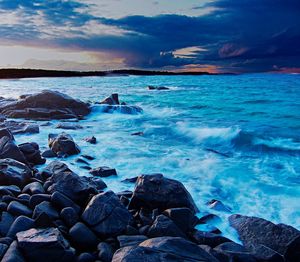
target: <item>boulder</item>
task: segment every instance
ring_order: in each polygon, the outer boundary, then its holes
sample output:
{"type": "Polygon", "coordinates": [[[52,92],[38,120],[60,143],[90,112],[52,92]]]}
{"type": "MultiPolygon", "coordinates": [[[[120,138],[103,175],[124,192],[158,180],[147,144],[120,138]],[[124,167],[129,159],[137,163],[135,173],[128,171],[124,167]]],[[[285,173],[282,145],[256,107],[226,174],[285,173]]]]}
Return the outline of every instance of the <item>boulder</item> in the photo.
{"type": "Polygon", "coordinates": [[[12,101],[8,103],[0,103],[0,113],[8,117],[15,118],[22,118],[38,120],[65,119],[76,118],[80,118],[90,113],[91,109],[90,109],[89,105],[79,100],[74,99],[66,95],[56,91],[45,90],[40,93],[31,95],[27,95],[22,97],[18,100],[12,101]]]}
{"type": "Polygon", "coordinates": [[[14,216],[7,212],[2,212],[0,222],[0,233],[2,236],[6,236],[9,230],[15,219],[14,216]]]}
{"type": "Polygon", "coordinates": [[[106,262],[111,262],[113,255],[113,251],[112,246],[105,242],[100,242],[97,247],[98,251],[98,257],[101,261],[106,262]]]}
{"type": "Polygon", "coordinates": [[[117,175],[116,169],[104,166],[96,168],[95,168],[89,171],[90,174],[94,176],[104,177],[115,176],[117,175]]]}
{"type": "Polygon", "coordinates": [[[132,198],[129,205],[129,209],[138,209],[142,207],[145,207],[153,210],[157,208],[161,211],[163,211],[169,208],[186,207],[190,209],[194,213],[198,212],[198,209],[191,196],[185,188],[181,182],[171,179],[166,178],[161,174],[155,174],[151,175],[142,175],[138,177],[133,194],[132,198]]]}
{"type": "Polygon", "coordinates": [[[16,196],[20,194],[21,193],[21,189],[18,186],[14,185],[9,185],[7,186],[0,186],[0,195],[5,195],[4,193],[2,194],[2,192],[10,192],[11,194],[16,196]]]}
{"type": "Polygon", "coordinates": [[[51,203],[57,207],[61,209],[68,208],[70,207],[74,209],[77,214],[79,213],[81,208],[69,198],[63,194],[56,191],[51,196],[51,203]]]}
{"type": "Polygon", "coordinates": [[[51,220],[54,220],[59,218],[59,215],[57,211],[50,202],[46,201],[43,201],[35,207],[33,214],[33,218],[36,218],[42,213],[46,214],[51,220]]]}
{"type": "Polygon", "coordinates": [[[148,239],[146,236],[142,235],[129,235],[131,236],[124,235],[120,235],[122,236],[118,236],[117,238],[119,242],[120,248],[122,248],[128,246],[136,246],[143,242],[144,241],[148,239]]]}
{"type": "Polygon", "coordinates": [[[225,237],[212,233],[195,230],[195,231],[192,235],[192,237],[193,241],[197,243],[199,245],[207,245],[213,248],[221,244],[228,242],[232,242],[231,240],[225,237]]]}
{"type": "Polygon", "coordinates": [[[33,229],[35,228],[22,232],[18,232],[17,237],[18,245],[24,256],[28,261],[36,262],[43,261],[53,262],[57,261],[68,262],[75,261],[75,252],[73,248],[71,248],[68,242],[62,235],[59,230],[54,228],[40,229],[33,229]]]}
{"type": "Polygon", "coordinates": [[[80,125],[72,123],[68,123],[60,122],[62,123],[58,123],[55,128],[57,129],[72,130],[77,130],[82,129],[84,128],[80,125]]]}
{"type": "Polygon", "coordinates": [[[0,243],[0,261],[5,254],[7,249],[8,249],[8,245],[0,243]]]}
{"type": "Polygon", "coordinates": [[[99,236],[104,238],[118,235],[125,231],[128,224],[130,224],[132,220],[132,216],[129,212],[123,205],[120,201],[116,194],[111,191],[106,191],[108,192],[100,193],[92,198],[85,209],[82,215],[82,220],[90,226],[99,236]]]}
{"type": "Polygon", "coordinates": [[[20,251],[18,247],[18,245],[17,241],[13,241],[7,250],[2,260],[2,261],[9,262],[25,262],[25,259],[20,251]]]}
{"type": "Polygon", "coordinates": [[[76,247],[81,250],[93,250],[93,248],[97,246],[98,242],[98,240],[95,234],[84,224],[80,222],[78,222],[70,229],[69,233],[72,244],[76,247]]]}
{"type": "Polygon", "coordinates": [[[71,136],[63,132],[64,133],[58,134],[49,134],[48,139],[48,144],[51,150],[58,155],[67,156],[78,154],[80,153],[80,149],[78,145],[76,144],[71,136]]]}
{"type": "Polygon", "coordinates": [[[51,163],[46,167],[46,172],[52,173],[48,181],[50,185],[47,190],[51,194],[57,191],[61,193],[69,198],[73,201],[77,203],[86,204],[87,199],[88,199],[90,194],[98,194],[97,184],[91,180],[85,177],[81,177],[79,176],[69,169],[67,165],[58,161],[55,161],[51,163]]]}
{"type": "Polygon", "coordinates": [[[12,238],[14,239],[17,233],[23,231],[27,230],[34,227],[35,225],[34,220],[25,216],[20,216],[16,218],[12,224],[7,234],[7,236],[12,238]]]}
{"type": "Polygon", "coordinates": [[[32,214],[32,210],[25,205],[17,201],[11,201],[8,206],[7,211],[11,214],[15,216],[18,216],[22,215],[27,216],[31,216],[32,214]]]}
{"type": "Polygon", "coordinates": [[[97,141],[96,137],[92,136],[93,137],[88,137],[84,139],[85,141],[91,144],[96,144],[97,142],[97,141]]]}
{"type": "Polygon", "coordinates": [[[115,93],[113,94],[109,97],[106,98],[99,103],[101,104],[115,105],[119,105],[120,104],[119,100],[118,95],[119,94],[115,93]]]}
{"type": "Polygon", "coordinates": [[[164,90],[169,90],[169,88],[168,87],[160,86],[148,86],[148,90],[159,90],[157,91],[164,90]]]}
{"type": "Polygon", "coordinates": [[[176,237],[160,237],[147,240],[143,242],[137,246],[125,247],[118,250],[114,255],[112,261],[115,262],[130,262],[134,261],[165,262],[175,262],[180,261],[193,262],[197,261],[202,262],[218,262],[218,260],[201,248],[195,244],[182,238],[176,237]]]}
{"type": "Polygon", "coordinates": [[[74,224],[78,222],[79,218],[79,217],[77,213],[74,208],[70,207],[66,207],[61,211],[60,216],[61,218],[68,227],[72,227],[74,224]]]}
{"type": "Polygon", "coordinates": [[[22,192],[25,193],[32,194],[30,195],[37,194],[44,194],[45,192],[45,191],[42,184],[39,182],[33,182],[28,184],[23,188],[22,192]]]}
{"type": "Polygon", "coordinates": [[[24,186],[29,182],[32,177],[32,170],[24,164],[13,159],[6,158],[8,159],[0,159],[0,184],[3,185],[15,185],[22,188],[24,186]]]}
{"type": "Polygon", "coordinates": [[[40,165],[45,163],[46,161],[46,159],[42,158],[41,153],[39,149],[39,145],[36,143],[30,142],[32,143],[25,143],[21,144],[18,146],[20,150],[23,154],[24,155],[27,162],[33,165],[40,165]]]}
{"type": "Polygon", "coordinates": [[[281,224],[276,225],[269,221],[260,218],[244,216],[240,215],[233,215],[229,217],[230,225],[236,229],[243,244],[249,251],[256,256],[259,256],[261,253],[261,245],[262,245],[278,253],[284,257],[288,261],[293,262],[300,261],[300,231],[290,226],[285,225],[281,224]]]}

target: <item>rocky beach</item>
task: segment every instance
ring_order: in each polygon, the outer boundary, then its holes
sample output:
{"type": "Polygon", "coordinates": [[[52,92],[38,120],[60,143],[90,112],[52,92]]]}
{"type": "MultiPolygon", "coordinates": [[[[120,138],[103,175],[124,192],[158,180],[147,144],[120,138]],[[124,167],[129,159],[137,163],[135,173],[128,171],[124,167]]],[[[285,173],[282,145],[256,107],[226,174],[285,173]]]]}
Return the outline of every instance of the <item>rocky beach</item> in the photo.
{"type": "MultiPolygon", "coordinates": [[[[160,173],[136,174],[134,168],[130,176],[119,182],[131,186],[132,190],[112,191],[110,182],[118,179],[118,170],[113,166],[94,166],[93,162],[98,156],[82,150],[70,132],[81,132],[85,127],[81,124],[93,111],[94,104],[100,107],[102,114],[136,115],[143,114],[144,109],[139,105],[120,101],[118,94],[114,93],[94,103],[77,99],[57,91],[45,90],[35,94],[25,94],[16,99],[0,98],[1,127],[0,132],[0,258],[4,261],[89,261],[115,262],[148,261],[202,261],[275,262],[279,261],[296,262],[300,261],[300,231],[291,225],[271,222],[263,218],[233,213],[231,208],[218,199],[212,199],[206,204],[211,209],[211,213],[202,214],[195,200],[181,181],[160,173]],[[41,146],[31,138],[54,120],[60,121],[56,126],[57,132],[44,137],[48,144],[48,148],[41,151],[41,146]],[[237,234],[237,241],[228,237],[216,225],[216,221],[224,220],[223,212],[228,213],[228,227],[237,234]],[[66,163],[67,158],[74,160],[72,166],[66,163]]],[[[100,146],[95,132],[82,138],[82,142],[90,149],[100,146]]],[[[150,85],[149,92],[168,92],[169,88],[155,88],[150,85]]],[[[132,133],[134,137],[143,136],[143,131],[132,133]]],[[[217,150],[211,149],[210,154],[223,154],[217,150]]]]}

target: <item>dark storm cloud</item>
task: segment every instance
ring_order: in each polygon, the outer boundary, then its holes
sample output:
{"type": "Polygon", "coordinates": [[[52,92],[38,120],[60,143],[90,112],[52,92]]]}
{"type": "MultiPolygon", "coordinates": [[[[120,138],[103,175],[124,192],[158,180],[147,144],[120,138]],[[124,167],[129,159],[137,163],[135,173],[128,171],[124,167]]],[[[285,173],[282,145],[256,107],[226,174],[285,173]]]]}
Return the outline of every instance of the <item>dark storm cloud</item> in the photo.
{"type": "MultiPolygon", "coordinates": [[[[81,36],[73,37],[66,37],[62,35],[49,40],[49,45],[77,49],[113,52],[122,54],[128,66],[144,68],[158,68],[172,66],[180,68],[190,64],[214,64],[233,71],[267,71],[283,67],[300,67],[300,0],[219,0],[212,2],[204,7],[211,7],[213,11],[206,15],[195,17],[171,14],[151,17],[139,16],[131,16],[118,19],[110,19],[103,17],[96,17],[78,11],[88,7],[86,5],[75,1],[43,1],[39,0],[29,1],[20,1],[5,0],[0,2],[0,9],[10,11],[21,9],[29,16],[38,12],[42,12],[50,24],[59,26],[65,23],[71,24],[74,30],[91,21],[96,21],[105,25],[124,30],[124,34],[114,35],[99,35],[88,36],[85,32],[81,32],[81,36]],[[193,55],[182,57],[175,55],[174,50],[194,46],[199,46],[207,51],[195,51],[193,55]]],[[[31,37],[39,41],[40,37],[38,28],[31,24],[24,25],[23,32],[19,25],[12,28],[5,26],[0,26],[0,32],[5,35],[5,29],[7,29],[8,36],[15,40],[19,37],[21,42],[22,35],[26,39],[31,37]]],[[[203,8],[195,6],[194,9],[203,8]]]]}

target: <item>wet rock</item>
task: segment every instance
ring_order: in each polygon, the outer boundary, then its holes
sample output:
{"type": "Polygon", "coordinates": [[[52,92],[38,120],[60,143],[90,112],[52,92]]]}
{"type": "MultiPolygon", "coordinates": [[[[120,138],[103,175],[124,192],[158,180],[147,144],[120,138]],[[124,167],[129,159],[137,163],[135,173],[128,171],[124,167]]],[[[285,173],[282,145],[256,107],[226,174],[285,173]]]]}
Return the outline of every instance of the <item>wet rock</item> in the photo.
{"type": "Polygon", "coordinates": [[[84,128],[80,125],[72,123],[70,123],[60,122],[62,123],[58,123],[55,128],[57,129],[72,130],[77,130],[82,129],[84,128]]]}
{"type": "Polygon", "coordinates": [[[46,171],[52,174],[48,180],[51,184],[47,190],[49,193],[53,193],[57,191],[65,195],[73,201],[80,203],[85,204],[90,194],[97,194],[98,192],[96,183],[89,179],[85,177],[81,177],[79,176],[69,169],[67,165],[58,161],[54,161],[46,167],[46,171]]]}
{"type": "Polygon", "coordinates": [[[104,177],[115,176],[117,175],[116,169],[104,166],[96,168],[95,168],[91,170],[90,171],[89,173],[94,176],[104,177]]]}
{"type": "Polygon", "coordinates": [[[28,122],[7,121],[6,121],[0,124],[0,128],[6,128],[10,130],[13,134],[34,134],[39,133],[39,127],[37,124],[28,122]]]}
{"type": "Polygon", "coordinates": [[[76,144],[71,136],[65,133],[60,133],[62,134],[49,134],[48,139],[48,143],[51,150],[58,155],[66,155],[68,156],[78,154],[80,153],[80,149],[78,145],[76,144]]]}
{"type": "Polygon", "coordinates": [[[122,204],[117,196],[111,191],[106,191],[108,192],[100,193],[92,198],[88,204],[82,215],[82,220],[88,224],[100,237],[114,236],[119,234],[126,230],[127,225],[131,223],[132,219],[132,216],[126,208],[122,204]]]}
{"type": "Polygon", "coordinates": [[[33,182],[29,184],[28,184],[23,188],[22,192],[25,193],[32,194],[30,195],[37,194],[41,194],[45,193],[45,191],[41,183],[37,182],[33,182]]]}
{"type": "Polygon", "coordinates": [[[134,177],[130,178],[127,178],[121,181],[121,182],[128,183],[136,183],[138,179],[138,177],[134,177]]]}
{"type": "Polygon", "coordinates": [[[233,242],[231,240],[225,237],[212,233],[195,230],[195,231],[192,235],[192,239],[199,245],[207,245],[214,248],[215,247],[221,244],[229,242],[233,242]]]}
{"type": "Polygon", "coordinates": [[[95,256],[90,253],[83,253],[79,255],[76,261],[79,262],[94,262],[95,260],[95,256]]]}
{"type": "Polygon", "coordinates": [[[96,158],[88,155],[81,155],[82,157],[88,160],[93,160],[96,158]]]}
{"type": "Polygon", "coordinates": [[[98,257],[101,261],[106,262],[110,262],[112,259],[113,255],[113,251],[112,246],[105,242],[100,242],[97,247],[98,251],[98,257]]]}
{"type": "Polygon", "coordinates": [[[47,201],[43,201],[35,207],[33,214],[33,218],[37,218],[41,213],[45,213],[50,219],[54,220],[59,218],[59,215],[57,211],[52,205],[51,203],[47,201]]]}
{"type": "Polygon", "coordinates": [[[125,235],[120,235],[122,236],[118,236],[117,238],[119,242],[120,248],[122,248],[128,246],[136,246],[143,242],[144,241],[148,239],[149,238],[143,235],[133,235],[129,236],[125,235]]]}
{"type": "Polygon", "coordinates": [[[199,219],[197,223],[199,224],[203,224],[210,223],[214,221],[219,222],[221,222],[221,218],[218,216],[214,214],[207,214],[205,215],[200,218],[199,219]]]}
{"type": "Polygon", "coordinates": [[[37,205],[43,202],[44,201],[50,201],[51,198],[50,195],[46,194],[35,194],[31,196],[29,200],[29,206],[34,209],[36,205],[37,205]]]}
{"type": "Polygon", "coordinates": [[[11,214],[15,216],[25,215],[26,216],[31,216],[32,212],[32,210],[25,205],[22,204],[16,201],[12,201],[8,206],[7,211],[11,214]]]}
{"type": "Polygon", "coordinates": [[[33,165],[40,165],[45,163],[46,161],[46,159],[42,158],[41,153],[39,149],[39,147],[37,143],[23,143],[25,144],[21,144],[18,146],[20,150],[23,154],[28,163],[32,164],[33,165]]]}
{"type": "Polygon", "coordinates": [[[1,104],[0,109],[0,113],[8,117],[15,118],[22,118],[38,120],[62,119],[79,118],[86,115],[90,113],[91,110],[88,104],[82,102],[74,99],[66,95],[56,91],[45,90],[40,93],[27,96],[15,101],[9,102],[11,103],[1,104]]]}
{"type": "Polygon", "coordinates": [[[85,141],[91,144],[96,144],[97,142],[97,141],[96,137],[92,136],[93,137],[88,137],[84,139],[85,141]]]}
{"type": "Polygon", "coordinates": [[[17,241],[14,241],[9,247],[6,252],[2,260],[2,261],[9,262],[25,262],[25,259],[20,251],[18,247],[18,245],[17,241]]]}
{"type": "Polygon", "coordinates": [[[70,227],[74,226],[74,224],[78,222],[79,218],[78,214],[77,213],[74,208],[70,207],[63,208],[60,214],[61,219],[63,220],[68,227],[70,227]]]}
{"type": "Polygon", "coordinates": [[[76,247],[81,250],[91,250],[98,245],[98,240],[95,234],[84,224],[80,222],[78,222],[70,229],[69,233],[71,241],[75,246],[76,247]]]}
{"type": "Polygon", "coordinates": [[[20,216],[16,218],[12,224],[7,234],[8,237],[15,238],[16,234],[19,232],[27,230],[34,227],[35,225],[34,220],[25,216],[20,216]]]}
{"type": "Polygon", "coordinates": [[[147,234],[150,238],[166,236],[181,237],[185,238],[186,236],[176,225],[171,219],[163,215],[158,215],[155,220],[149,229],[147,234]]]}
{"type": "Polygon", "coordinates": [[[51,203],[61,209],[62,209],[70,207],[74,209],[77,214],[80,212],[80,207],[69,198],[63,194],[58,192],[54,192],[51,196],[51,203]]]}
{"type": "Polygon", "coordinates": [[[221,201],[213,199],[214,200],[209,201],[207,204],[209,208],[219,211],[231,213],[231,208],[223,204],[221,201]]]}
{"type": "Polygon", "coordinates": [[[13,159],[12,159],[6,158],[8,159],[0,159],[0,184],[3,185],[15,185],[19,187],[23,187],[24,186],[29,182],[32,177],[32,170],[24,164],[13,159]]]}
{"type": "Polygon", "coordinates": [[[76,161],[76,163],[84,164],[88,165],[90,164],[86,161],[80,158],[78,158],[74,161],[76,161]]]}
{"type": "Polygon", "coordinates": [[[14,216],[7,212],[2,212],[0,223],[0,233],[2,236],[6,236],[11,226],[14,221],[14,216]]]}
{"type": "Polygon", "coordinates": [[[2,258],[5,254],[6,250],[8,249],[8,245],[0,243],[0,259],[2,259],[2,258]]]}
{"type": "Polygon", "coordinates": [[[261,244],[275,251],[281,255],[286,259],[291,262],[295,262],[300,260],[300,231],[290,226],[285,225],[281,224],[276,225],[269,221],[260,218],[243,216],[239,215],[233,215],[229,217],[230,225],[236,229],[243,244],[248,250],[251,250],[251,253],[255,255],[259,255],[261,244]]]}
{"type": "Polygon", "coordinates": [[[156,91],[165,90],[169,90],[169,88],[168,87],[160,86],[148,86],[148,90],[158,90],[156,91]]]}
{"type": "Polygon", "coordinates": [[[150,209],[155,209],[157,208],[162,211],[169,208],[186,207],[190,209],[194,213],[199,212],[190,194],[185,188],[181,182],[171,179],[166,178],[161,174],[154,174],[152,175],[145,175],[139,176],[134,190],[132,198],[129,205],[129,209],[138,209],[142,207],[146,207],[150,209]]]}
{"type": "Polygon", "coordinates": [[[164,211],[163,214],[170,218],[182,231],[186,233],[194,228],[198,220],[197,218],[189,208],[172,208],[164,211]]]}
{"type": "Polygon", "coordinates": [[[133,136],[143,136],[144,134],[144,132],[143,132],[139,131],[141,132],[137,132],[130,134],[133,136]]]}
{"type": "Polygon", "coordinates": [[[112,261],[114,262],[149,261],[153,262],[158,261],[172,262],[179,261],[194,262],[192,261],[211,262],[219,262],[215,258],[197,245],[182,238],[176,237],[160,237],[147,240],[135,247],[125,247],[120,249],[115,253],[112,261]]]}
{"type": "Polygon", "coordinates": [[[99,103],[101,104],[115,105],[119,105],[120,104],[119,100],[118,95],[119,94],[115,93],[113,94],[109,97],[106,98],[99,103]]]}
{"type": "Polygon", "coordinates": [[[46,150],[41,154],[42,157],[47,158],[52,158],[57,157],[56,153],[54,152],[50,149],[46,150]]]}
{"type": "Polygon", "coordinates": [[[20,249],[23,253],[25,257],[28,261],[37,262],[41,261],[41,257],[45,261],[55,261],[70,262],[75,260],[75,251],[70,246],[66,239],[61,234],[58,229],[52,228],[46,229],[31,229],[17,234],[18,245],[20,249]]]}
{"type": "Polygon", "coordinates": [[[21,189],[17,186],[15,185],[10,185],[6,186],[0,186],[0,194],[3,195],[4,195],[4,192],[10,192],[11,194],[16,196],[17,195],[21,193],[21,189]]]}

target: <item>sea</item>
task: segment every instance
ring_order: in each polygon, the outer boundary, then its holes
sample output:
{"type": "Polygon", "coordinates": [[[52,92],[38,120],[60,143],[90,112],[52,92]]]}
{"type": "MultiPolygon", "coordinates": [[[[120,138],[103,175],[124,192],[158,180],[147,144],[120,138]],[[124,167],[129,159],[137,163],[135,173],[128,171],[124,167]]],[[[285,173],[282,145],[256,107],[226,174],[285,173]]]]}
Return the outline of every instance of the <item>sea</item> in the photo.
{"type": "MultiPolygon", "coordinates": [[[[84,129],[74,130],[66,130],[81,148],[82,153],[96,157],[91,163],[91,167],[106,166],[116,168],[118,176],[103,179],[112,191],[133,190],[135,185],[121,181],[142,174],[162,173],[169,178],[181,181],[191,194],[200,211],[198,217],[211,213],[218,215],[222,219],[214,221],[209,225],[198,225],[199,230],[212,230],[216,227],[220,229],[224,235],[236,241],[237,236],[228,226],[227,217],[234,213],[264,218],[276,223],[285,223],[300,229],[300,74],[245,74],[240,75],[168,76],[123,76],[105,77],[14,79],[0,81],[0,96],[17,98],[22,94],[36,93],[46,89],[59,91],[92,104],[92,113],[83,120],[75,124],[81,125],[84,129]],[[130,115],[118,113],[104,113],[102,106],[95,104],[113,93],[118,93],[120,100],[143,108],[143,113],[130,115]],[[212,209],[207,203],[213,199],[221,201],[226,208],[212,209]],[[98,143],[94,145],[86,143],[83,139],[92,135],[97,138],[98,143]],[[169,87],[169,90],[155,91],[148,90],[148,85],[169,87]],[[133,136],[137,132],[143,132],[143,136],[133,136]]],[[[63,131],[55,128],[59,121],[52,121],[46,125],[41,125],[39,134],[15,136],[17,143],[30,142],[38,142],[42,151],[48,148],[47,139],[49,133],[59,133],[63,131]]],[[[79,175],[89,175],[88,171],[83,169],[75,161],[78,155],[61,160],[79,175]]],[[[47,163],[53,160],[48,158],[47,163]]]]}

